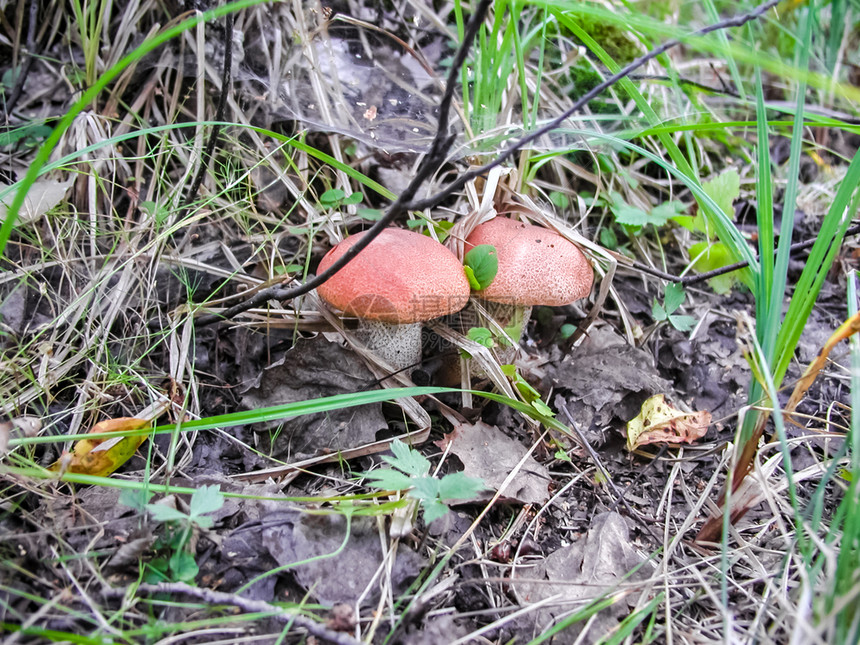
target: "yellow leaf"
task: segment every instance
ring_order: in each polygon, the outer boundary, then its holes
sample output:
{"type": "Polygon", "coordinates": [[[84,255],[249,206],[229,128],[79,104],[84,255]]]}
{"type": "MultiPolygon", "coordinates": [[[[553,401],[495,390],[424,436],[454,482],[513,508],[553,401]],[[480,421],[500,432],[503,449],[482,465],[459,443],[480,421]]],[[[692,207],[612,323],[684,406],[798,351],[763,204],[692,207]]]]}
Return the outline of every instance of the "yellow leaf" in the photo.
{"type": "Polygon", "coordinates": [[[686,412],[679,410],[666,401],[663,394],[657,394],[644,401],[639,415],[627,423],[627,447],[631,452],[642,445],[663,442],[674,444],[683,443],[691,443],[695,440],[704,436],[711,421],[711,415],[708,411],[686,412]]]}
{"type": "MultiPolygon", "coordinates": [[[[63,456],[50,466],[50,470],[100,476],[108,476],[125,463],[134,453],[146,438],[146,434],[127,437],[114,437],[106,440],[94,437],[79,440],[68,455],[63,456]]],[[[97,435],[101,433],[138,430],[151,424],[145,419],[122,417],[124,418],[110,419],[97,423],[87,434],[97,435]]]]}

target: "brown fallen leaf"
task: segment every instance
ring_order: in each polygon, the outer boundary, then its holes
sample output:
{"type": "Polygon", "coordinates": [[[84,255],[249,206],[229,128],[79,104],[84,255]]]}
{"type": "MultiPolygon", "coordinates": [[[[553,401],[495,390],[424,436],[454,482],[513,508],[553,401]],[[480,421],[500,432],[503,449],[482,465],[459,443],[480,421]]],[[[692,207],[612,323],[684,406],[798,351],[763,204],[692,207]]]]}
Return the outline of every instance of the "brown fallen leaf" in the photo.
{"type": "Polygon", "coordinates": [[[711,415],[708,411],[684,412],[676,408],[666,401],[663,394],[657,394],[644,401],[639,415],[627,423],[627,446],[630,452],[643,445],[663,442],[675,444],[682,443],[690,443],[705,435],[711,420],[711,415]]]}
{"type": "MultiPolygon", "coordinates": [[[[76,442],[71,452],[63,456],[50,466],[49,470],[100,476],[110,475],[129,459],[146,438],[146,434],[126,437],[114,437],[106,440],[95,437],[83,439],[76,442]]],[[[123,418],[110,419],[97,423],[87,434],[96,435],[108,432],[132,431],[148,426],[151,422],[143,419],[123,417],[123,418]]]]}

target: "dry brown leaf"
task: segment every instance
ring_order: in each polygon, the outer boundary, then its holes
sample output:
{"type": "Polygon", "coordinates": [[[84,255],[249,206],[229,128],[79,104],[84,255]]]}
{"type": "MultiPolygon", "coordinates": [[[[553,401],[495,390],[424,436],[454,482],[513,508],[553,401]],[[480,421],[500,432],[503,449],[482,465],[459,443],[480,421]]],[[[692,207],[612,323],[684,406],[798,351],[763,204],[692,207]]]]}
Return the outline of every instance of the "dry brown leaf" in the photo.
{"type": "MultiPolygon", "coordinates": [[[[89,438],[79,440],[68,455],[63,456],[50,466],[49,470],[100,476],[108,476],[126,462],[146,438],[145,434],[126,437],[114,437],[109,439],[89,438]]],[[[97,423],[88,434],[95,435],[110,432],[132,431],[148,426],[151,422],[143,419],[123,417],[124,418],[110,419],[97,423]]]]}
{"type": "Polygon", "coordinates": [[[666,401],[663,394],[656,394],[643,403],[640,414],[627,423],[627,446],[630,452],[643,445],[662,442],[674,444],[683,443],[691,443],[705,435],[711,420],[711,415],[708,411],[685,412],[676,408],[666,401]]]}

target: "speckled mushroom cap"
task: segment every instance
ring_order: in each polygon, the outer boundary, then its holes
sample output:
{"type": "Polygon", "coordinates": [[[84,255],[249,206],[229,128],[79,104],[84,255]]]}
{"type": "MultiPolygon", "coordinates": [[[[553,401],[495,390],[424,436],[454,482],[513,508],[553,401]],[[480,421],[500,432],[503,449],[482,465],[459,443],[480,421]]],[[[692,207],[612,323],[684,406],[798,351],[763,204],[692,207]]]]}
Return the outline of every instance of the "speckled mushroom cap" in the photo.
{"type": "MultiPolygon", "coordinates": [[[[470,288],[461,263],[448,249],[433,239],[415,232],[396,228],[387,228],[354,259],[317,290],[321,298],[334,307],[350,315],[389,323],[404,324],[428,320],[459,311],[468,301],[470,288]]],[[[324,271],[365,234],[358,233],[338,244],[327,253],[320,263],[318,272],[324,271]]]]}
{"type": "Polygon", "coordinates": [[[545,228],[526,224],[503,217],[497,217],[476,227],[466,240],[466,250],[481,244],[490,244],[496,247],[499,267],[497,275],[489,287],[478,294],[487,300],[520,306],[540,305],[559,306],[570,304],[590,294],[593,281],[593,271],[588,261],[578,247],[557,233],[545,228]]]}

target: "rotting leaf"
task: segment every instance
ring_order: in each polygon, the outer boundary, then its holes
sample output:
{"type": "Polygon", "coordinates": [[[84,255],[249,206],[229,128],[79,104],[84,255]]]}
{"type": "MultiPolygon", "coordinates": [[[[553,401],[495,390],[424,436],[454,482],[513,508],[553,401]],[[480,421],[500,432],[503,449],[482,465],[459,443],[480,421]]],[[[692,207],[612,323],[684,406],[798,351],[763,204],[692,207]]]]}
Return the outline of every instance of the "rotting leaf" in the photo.
{"type": "MultiPolygon", "coordinates": [[[[129,459],[146,438],[146,434],[126,437],[116,437],[105,440],[95,437],[78,440],[68,455],[63,456],[50,466],[49,470],[60,471],[104,477],[110,475],[129,459]]],[[[137,418],[121,417],[123,418],[110,419],[97,423],[87,434],[96,435],[108,432],[119,432],[136,430],[150,425],[150,421],[137,418]]]]}
{"type": "Polygon", "coordinates": [[[690,443],[705,435],[711,420],[711,415],[708,411],[686,412],[679,410],[666,401],[664,394],[656,394],[643,403],[640,414],[627,423],[627,446],[630,452],[643,445],[662,442],[671,443],[690,443]]]}

